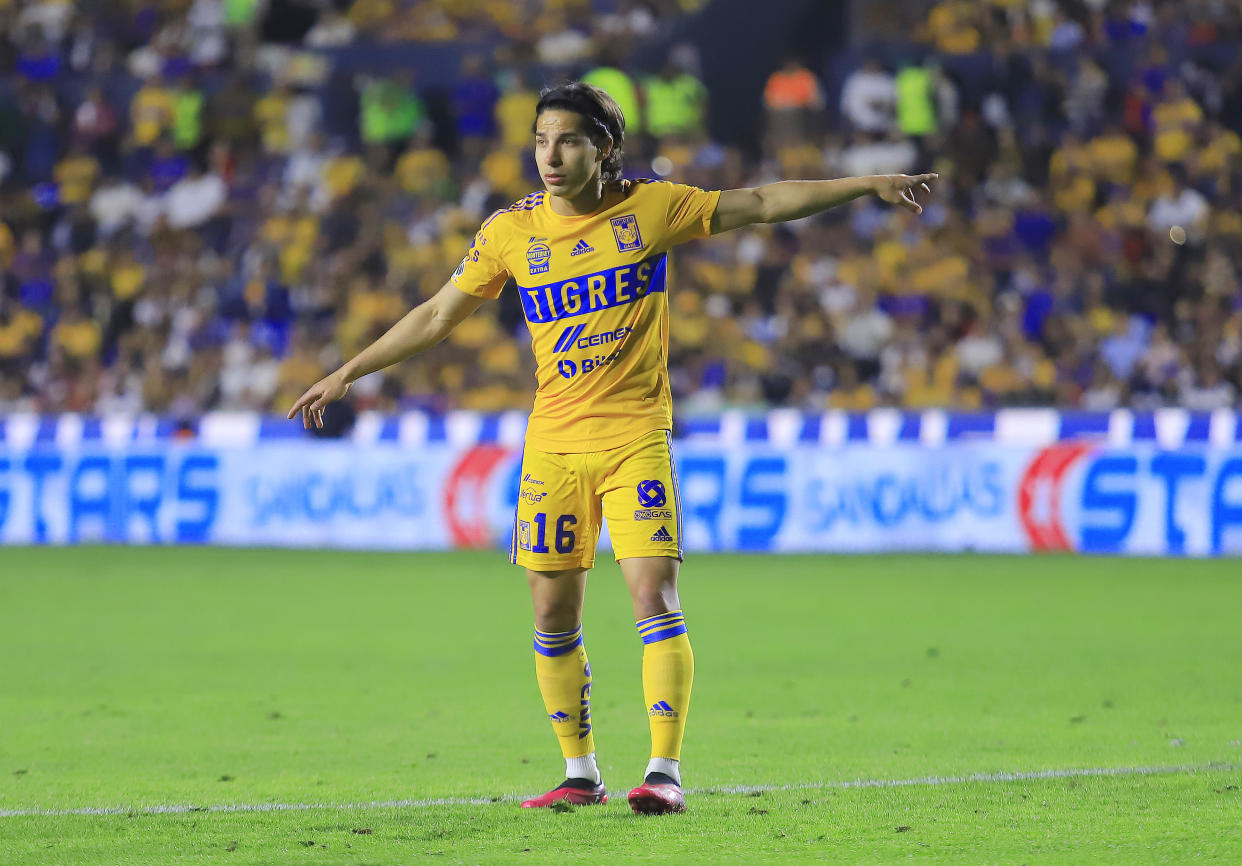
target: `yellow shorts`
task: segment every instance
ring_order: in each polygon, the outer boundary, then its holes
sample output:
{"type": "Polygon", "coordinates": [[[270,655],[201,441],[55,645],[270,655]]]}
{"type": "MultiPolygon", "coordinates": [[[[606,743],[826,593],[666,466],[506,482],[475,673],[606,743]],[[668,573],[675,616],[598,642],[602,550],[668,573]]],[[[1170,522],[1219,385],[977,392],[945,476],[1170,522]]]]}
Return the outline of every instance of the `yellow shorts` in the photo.
{"type": "Polygon", "coordinates": [[[682,560],[680,502],[668,430],[653,430],[618,448],[595,452],[563,454],[547,452],[525,445],[510,557],[510,562],[540,571],[592,567],[602,522],[606,518],[616,560],[642,556],[669,556],[682,560]]]}

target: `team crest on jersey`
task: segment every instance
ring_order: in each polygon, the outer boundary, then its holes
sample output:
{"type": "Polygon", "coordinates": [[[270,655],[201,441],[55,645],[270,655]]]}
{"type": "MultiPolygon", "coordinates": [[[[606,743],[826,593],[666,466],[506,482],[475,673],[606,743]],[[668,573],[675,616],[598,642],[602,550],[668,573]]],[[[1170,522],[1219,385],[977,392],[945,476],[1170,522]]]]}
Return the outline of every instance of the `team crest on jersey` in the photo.
{"type": "Polygon", "coordinates": [[[528,247],[526,255],[528,261],[529,273],[533,275],[549,271],[551,250],[547,243],[542,239],[531,239],[537,242],[531,243],[528,247]]]}
{"type": "Polygon", "coordinates": [[[610,219],[619,252],[633,251],[643,249],[643,244],[636,218],[633,214],[628,214],[610,219]]]}

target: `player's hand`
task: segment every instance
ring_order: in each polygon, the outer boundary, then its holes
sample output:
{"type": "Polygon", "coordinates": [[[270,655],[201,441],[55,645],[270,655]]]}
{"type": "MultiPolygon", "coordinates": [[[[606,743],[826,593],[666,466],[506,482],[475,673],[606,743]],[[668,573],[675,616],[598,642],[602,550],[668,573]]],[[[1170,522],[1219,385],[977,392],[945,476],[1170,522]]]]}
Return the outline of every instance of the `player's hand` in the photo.
{"type": "Polygon", "coordinates": [[[317,427],[322,429],[324,407],[329,403],[343,398],[353,383],[343,380],[336,372],[322,379],[306,391],[293,405],[286,418],[291,419],[300,411],[305,429],[309,429],[312,419],[317,427]]]}
{"type": "Polygon", "coordinates": [[[928,182],[939,177],[935,172],[918,175],[881,175],[876,177],[873,191],[876,196],[888,203],[901,206],[916,214],[921,214],[922,208],[915,198],[915,190],[920,189],[930,195],[931,191],[928,182]]]}

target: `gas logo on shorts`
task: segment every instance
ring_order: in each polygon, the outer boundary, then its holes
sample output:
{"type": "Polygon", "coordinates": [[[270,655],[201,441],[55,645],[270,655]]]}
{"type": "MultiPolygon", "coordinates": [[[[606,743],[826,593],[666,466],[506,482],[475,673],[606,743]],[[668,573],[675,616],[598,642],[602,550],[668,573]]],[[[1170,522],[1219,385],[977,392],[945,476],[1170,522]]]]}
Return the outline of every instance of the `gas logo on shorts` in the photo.
{"type": "Polygon", "coordinates": [[[640,506],[644,508],[659,508],[665,505],[667,501],[665,488],[660,480],[644,480],[637,485],[637,493],[640,506]]]}
{"type": "Polygon", "coordinates": [[[644,480],[637,485],[637,491],[640,508],[634,511],[634,520],[670,520],[673,516],[672,511],[666,508],[667,496],[665,488],[660,480],[644,480]]]}

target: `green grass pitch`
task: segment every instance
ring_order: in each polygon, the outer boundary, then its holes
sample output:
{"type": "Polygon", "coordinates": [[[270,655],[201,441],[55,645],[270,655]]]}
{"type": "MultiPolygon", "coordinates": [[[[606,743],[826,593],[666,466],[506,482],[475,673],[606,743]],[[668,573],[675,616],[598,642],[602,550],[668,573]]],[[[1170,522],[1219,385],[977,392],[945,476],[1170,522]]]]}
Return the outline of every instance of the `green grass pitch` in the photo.
{"type": "Polygon", "coordinates": [[[1242,863],[1242,565],[1235,561],[917,556],[845,557],[691,556],[682,571],[682,592],[698,669],[683,764],[690,811],[680,816],[637,818],[623,800],[646,764],[648,735],[639,677],[640,649],[618,568],[604,555],[590,581],[584,627],[595,679],[592,708],[602,769],[615,798],[603,807],[525,813],[514,800],[560,781],[562,765],[533,680],[529,604],[523,575],[496,553],[408,554],[198,549],[0,549],[0,864],[746,862],[1067,864],[1242,863]]]}

